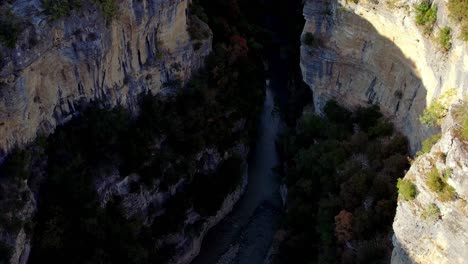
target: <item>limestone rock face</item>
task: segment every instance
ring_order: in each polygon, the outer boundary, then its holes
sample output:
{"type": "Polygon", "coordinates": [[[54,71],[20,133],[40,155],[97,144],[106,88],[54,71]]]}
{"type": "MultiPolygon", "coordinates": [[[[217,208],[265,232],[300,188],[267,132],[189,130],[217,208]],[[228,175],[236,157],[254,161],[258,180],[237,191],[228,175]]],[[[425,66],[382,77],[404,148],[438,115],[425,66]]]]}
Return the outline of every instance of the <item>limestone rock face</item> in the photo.
{"type": "Polygon", "coordinates": [[[468,67],[467,44],[458,38],[459,32],[457,26],[450,21],[445,1],[435,0],[434,4],[438,7],[436,23],[433,36],[423,35],[422,30],[414,23],[414,14],[411,10],[418,1],[409,0],[391,1],[380,1],[360,0],[357,5],[351,1],[337,0],[327,1],[323,0],[313,1],[309,0],[305,2],[304,13],[306,23],[304,28],[303,41],[308,31],[314,35],[313,45],[302,44],[301,49],[301,67],[304,79],[313,91],[316,110],[320,111],[328,100],[334,98],[349,108],[370,104],[378,104],[384,114],[392,119],[399,130],[409,138],[411,149],[414,152],[420,148],[420,142],[436,131],[421,124],[418,118],[426,107],[446,90],[455,88],[459,96],[466,93],[468,86],[468,67]],[[442,50],[435,39],[439,29],[445,26],[451,26],[453,31],[452,48],[447,52],[442,50]]]}
{"type": "Polygon", "coordinates": [[[467,103],[464,107],[458,104],[453,105],[452,109],[443,126],[443,135],[439,142],[433,146],[430,152],[417,158],[404,178],[415,184],[418,191],[416,198],[411,201],[399,200],[396,214],[393,226],[395,233],[393,240],[394,248],[392,259],[392,264],[414,263],[435,263],[448,264],[465,263],[468,258],[468,148],[468,142],[460,137],[460,122],[454,117],[457,112],[468,111],[467,103]],[[429,189],[426,182],[427,176],[434,166],[441,172],[450,170],[451,174],[447,182],[455,189],[457,196],[455,200],[442,202],[435,193],[429,189]],[[440,210],[440,216],[434,220],[424,220],[424,213],[431,204],[435,204],[440,210]]]}
{"type": "MultiPolygon", "coordinates": [[[[315,110],[320,113],[327,100],[333,99],[350,108],[378,103],[382,112],[394,122],[398,130],[408,137],[413,154],[420,149],[421,141],[438,131],[421,124],[419,117],[428,106],[448,91],[454,89],[457,98],[464,98],[468,89],[468,68],[467,43],[459,39],[460,29],[449,18],[445,0],[434,0],[433,4],[437,6],[437,19],[431,36],[425,35],[415,23],[413,7],[421,1],[409,0],[391,0],[383,1],[361,0],[355,5],[353,1],[337,0],[307,0],[303,11],[306,21],[302,38],[301,55],[301,67],[304,80],[313,90],[315,110]],[[439,30],[447,25],[453,29],[451,50],[445,51],[438,45],[436,40],[439,30]]],[[[460,112],[468,111],[466,104],[451,100],[447,104],[451,109],[442,126],[442,138],[429,153],[417,158],[405,178],[413,182],[419,191],[414,201],[399,201],[394,224],[394,230],[392,264],[422,263],[465,263],[468,258],[468,143],[460,137],[460,112]],[[443,202],[426,185],[427,175],[435,166],[440,171],[452,171],[447,183],[455,189],[457,196],[454,200],[443,202]],[[441,215],[431,221],[424,217],[429,207],[436,205],[441,215]]]]}
{"type": "Polygon", "coordinates": [[[52,22],[45,14],[40,1],[26,1],[18,0],[13,2],[13,12],[25,20],[26,27],[19,37],[15,48],[0,47],[1,54],[0,83],[0,159],[16,144],[22,145],[34,138],[39,133],[50,133],[57,125],[67,121],[78,112],[81,105],[91,101],[99,101],[109,106],[122,105],[131,109],[135,108],[139,93],[150,91],[155,93],[187,81],[192,71],[202,66],[204,58],[210,53],[212,34],[205,40],[197,42],[196,51],[187,31],[189,0],[146,0],[140,1],[118,0],[119,8],[118,15],[111,22],[107,21],[94,5],[86,3],[82,9],[73,12],[67,17],[52,22]]]}

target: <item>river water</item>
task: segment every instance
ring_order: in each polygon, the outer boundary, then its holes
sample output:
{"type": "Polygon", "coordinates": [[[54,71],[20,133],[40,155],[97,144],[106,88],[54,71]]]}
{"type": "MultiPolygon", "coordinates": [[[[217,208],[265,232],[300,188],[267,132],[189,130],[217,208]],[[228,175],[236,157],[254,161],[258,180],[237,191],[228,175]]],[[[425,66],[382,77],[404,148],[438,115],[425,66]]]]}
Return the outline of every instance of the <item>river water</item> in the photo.
{"type": "Polygon", "coordinates": [[[232,212],[208,233],[203,242],[199,256],[191,264],[257,264],[262,263],[268,251],[275,232],[278,228],[282,209],[282,200],[279,192],[280,178],[271,170],[279,163],[275,147],[275,140],[280,129],[280,120],[278,115],[273,113],[274,107],[273,92],[271,88],[272,82],[266,80],[266,95],[255,144],[248,161],[249,166],[248,173],[248,184],[244,194],[234,208],[232,212]]]}
{"type": "MultiPolygon", "coordinates": [[[[245,192],[230,214],[216,226],[210,230],[203,241],[200,254],[191,264],[262,264],[270,248],[274,235],[280,226],[283,210],[283,201],[280,194],[281,179],[272,169],[278,165],[278,158],[275,146],[275,141],[283,125],[278,114],[274,113],[275,101],[281,106],[285,103],[287,96],[287,87],[290,73],[289,68],[290,62],[285,47],[288,43],[284,31],[288,30],[281,19],[273,12],[267,11],[264,18],[265,27],[273,33],[271,43],[265,46],[265,56],[268,66],[267,72],[269,77],[266,81],[266,94],[255,143],[249,156],[248,165],[248,184],[245,192]]],[[[268,4],[272,0],[267,0],[268,4]]]]}

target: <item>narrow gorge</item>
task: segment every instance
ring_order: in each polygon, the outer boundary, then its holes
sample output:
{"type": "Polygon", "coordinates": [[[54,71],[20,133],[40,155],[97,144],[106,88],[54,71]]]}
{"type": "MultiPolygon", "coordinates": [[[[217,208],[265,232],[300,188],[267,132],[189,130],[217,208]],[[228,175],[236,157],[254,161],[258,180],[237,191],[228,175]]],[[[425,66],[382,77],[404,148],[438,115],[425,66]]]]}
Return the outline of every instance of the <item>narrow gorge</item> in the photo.
{"type": "Polygon", "coordinates": [[[53,263],[287,264],[292,263],[372,263],[459,264],[468,262],[468,6],[465,0],[253,0],[1,0],[0,5],[0,264],[53,263]]]}

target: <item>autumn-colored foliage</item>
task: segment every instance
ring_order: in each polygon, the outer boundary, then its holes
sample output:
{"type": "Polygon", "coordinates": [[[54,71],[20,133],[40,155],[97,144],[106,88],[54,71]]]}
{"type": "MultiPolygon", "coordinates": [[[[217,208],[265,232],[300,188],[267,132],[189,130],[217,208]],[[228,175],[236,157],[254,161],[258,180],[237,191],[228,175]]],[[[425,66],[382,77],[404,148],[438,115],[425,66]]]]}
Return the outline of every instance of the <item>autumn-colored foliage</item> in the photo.
{"type": "Polygon", "coordinates": [[[351,239],[352,239],[352,223],[353,217],[352,213],[349,212],[345,210],[341,210],[339,214],[335,217],[335,234],[338,240],[338,242],[342,243],[351,239]]]}

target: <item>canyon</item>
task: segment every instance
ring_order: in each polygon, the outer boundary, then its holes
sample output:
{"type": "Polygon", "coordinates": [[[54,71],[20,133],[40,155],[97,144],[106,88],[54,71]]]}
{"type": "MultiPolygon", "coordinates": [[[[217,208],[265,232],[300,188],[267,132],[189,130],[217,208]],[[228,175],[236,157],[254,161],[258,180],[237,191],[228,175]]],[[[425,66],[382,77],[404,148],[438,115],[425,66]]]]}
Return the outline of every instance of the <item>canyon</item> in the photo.
{"type": "MultiPolygon", "coordinates": [[[[414,200],[408,201],[399,196],[394,224],[392,264],[415,263],[464,263],[468,257],[468,143],[460,134],[460,128],[465,126],[459,114],[467,112],[468,70],[467,42],[459,38],[460,26],[451,19],[445,0],[434,0],[432,4],[437,6],[437,18],[432,36],[425,35],[414,21],[416,0],[358,1],[336,0],[305,0],[303,11],[305,25],[302,31],[299,62],[303,80],[313,93],[312,108],[322,116],[325,104],[332,99],[350,109],[378,104],[381,111],[409,141],[409,148],[413,155],[421,149],[423,140],[441,132],[441,138],[428,153],[416,155],[404,179],[414,183],[418,193],[414,200]],[[427,185],[428,174],[433,168],[452,171],[447,183],[455,189],[456,197],[449,201],[441,201],[427,185]],[[452,94],[444,106],[448,109],[440,128],[427,126],[419,120],[425,109],[448,93],[452,94]],[[437,31],[447,26],[452,28],[451,49],[443,50],[436,42],[437,31]],[[434,222],[425,221],[422,216],[429,206],[435,204],[441,213],[434,222]]],[[[39,136],[46,136],[78,116],[87,105],[96,102],[106,108],[121,106],[136,116],[141,95],[148,93],[166,98],[186,86],[197,71],[205,67],[205,60],[213,50],[213,32],[206,23],[189,12],[190,0],[119,0],[119,16],[111,20],[105,19],[96,5],[89,5],[61,19],[53,20],[46,15],[40,1],[11,1],[13,12],[24,19],[25,26],[14,47],[0,46],[0,164],[17,147],[26,147],[39,136]],[[198,28],[205,35],[200,39],[191,38],[190,27],[198,28]]],[[[275,100],[283,96],[280,91],[288,85],[289,78],[281,75],[287,70],[279,47],[273,61],[267,61],[274,75],[267,83],[266,99],[252,156],[248,159],[249,145],[241,140],[226,150],[207,148],[196,154],[201,170],[212,171],[229,158],[237,155],[243,160],[242,179],[238,186],[229,194],[213,216],[205,218],[198,235],[176,232],[165,240],[176,241],[176,256],[171,263],[235,263],[262,263],[279,224],[282,209],[278,181],[270,170],[277,164],[274,147],[281,121],[273,115],[275,100]],[[247,258],[256,248],[258,253],[251,259],[247,258]],[[233,224],[239,224],[235,229],[226,231],[233,224]],[[260,233],[263,239],[255,240],[260,233]]],[[[114,196],[121,197],[126,218],[141,214],[146,222],[152,222],[158,213],[149,213],[151,205],[160,206],[184,188],[185,180],[181,180],[162,191],[158,184],[140,189],[138,193],[130,192],[132,183],[141,180],[137,174],[120,175],[116,166],[107,169],[94,184],[102,208],[114,196]]],[[[0,226],[0,241],[13,245],[12,264],[27,263],[31,248],[31,237],[24,224],[19,229],[9,230],[0,226]]],[[[13,215],[23,223],[30,221],[37,211],[37,189],[25,180],[19,188],[27,200],[13,215]]],[[[202,218],[191,207],[184,225],[189,226],[202,218]]],[[[245,129],[245,120],[240,120],[231,133],[245,129]]],[[[165,144],[162,138],[157,149],[165,144]]]]}

